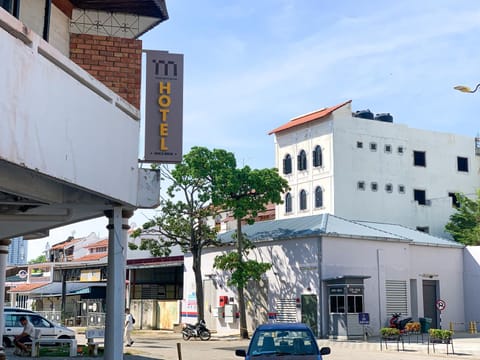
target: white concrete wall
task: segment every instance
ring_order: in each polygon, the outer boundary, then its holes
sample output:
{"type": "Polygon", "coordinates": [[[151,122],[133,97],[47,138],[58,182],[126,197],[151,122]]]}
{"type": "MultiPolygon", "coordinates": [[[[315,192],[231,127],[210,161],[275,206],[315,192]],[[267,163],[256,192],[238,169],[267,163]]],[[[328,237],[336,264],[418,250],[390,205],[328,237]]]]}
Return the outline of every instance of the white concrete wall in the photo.
{"type": "MultiPolygon", "coordinates": [[[[257,243],[257,249],[250,255],[257,260],[271,263],[274,267],[266,273],[269,285],[268,297],[269,311],[275,312],[277,300],[283,298],[298,298],[303,294],[318,294],[323,291],[324,310],[323,314],[325,332],[328,312],[327,288],[319,289],[319,278],[325,279],[348,275],[366,276],[365,283],[365,312],[370,313],[371,328],[375,330],[386,325],[391,315],[386,313],[386,303],[385,280],[404,280],[407,285],[407,299],[409,315],[415,314],[419,317],[423,317],[423,299],[422,280],[429,280],[424,274],[434,274],[438,284],[440,296],[447,304],[447,308],[442,314],[442,323],[445,328],[451,322],[464,322],[463,291],[463,249],[412,245],[406,242],[323,237],[322,241],[323,262],[320,270],[318,266],[318,238],[257,243]],[[412,304],[410,284],[411,279],[417,280],[416,301],[412,304]],[[418,308],[412,309],[413,304],[418,308]]],[[[202,274],[216,274],[217,294],[236,298],[235,290],[226,285],[228,275],[212,268],[214,257],[224,251],[233,251],[229,248],[221,251],[210,250],[204,253],[202,260],[202,274]]],[[[195,291],[194,277],[191,268],[191,256],[185,256],[184,299],[195,291]]],[[[219,333],[234,333],[238,328],[226,326],[219,321],[215,324],[219,333]]],[[[300,308],[296,319],[301,320],[300,308]]]]}
{"type": "Polygon", "coordinates": [[[290,153],[293,160],[293,173],[284,177],[289,181],[293,200],[293,212],[286,216],[284,204],[277,206],[277,219],[293,216],[301,216],[324,212],[350,219],[397,223],[413,228],[420,227],[428,227],[430,233],[436,236],[448,237],[443,228],[454,210],[449,193],[461,192],[467,194],[474,194],[476,189],[480,188],[480,179],[477,172],[480,167],[480,156],[475,155],[474,138],[464,136],[410,128],[405,125],[351,117],[351,105],[348,104],[336,111],[328,118],[276,134],[275,139],[276,165],[282,175],[282,162],[285,154],[290,153]],[[322,145],[325,168],[320,170],[312,168],[312,150],[317,143],[322,145]],[[324,189],[324,208],[314,209],[314,189],[318,184],[324,189]],[[307,152],[307,171],[298,172],[295,159],[302,148],[307,152]],[[432,203],[428,206],[419,205],[413,199],[413,189],[425,190],[427,199],[432,203]],[[426,167],[413,166],[413,150],[426,151],[426,167]],[[299,212],[299,191],[303,188],[307,190],[308,210],[299,212]],[[469,162],[469,172],[457,172],[457,156],[467,157],[469,162]],[[356,185],[360,181],[365,182],[365,190],[359,190],[356,185]],[[371,191],[371,182],[377,182],[378,191],[371,191]],[[371,151],[369,147],[370,143],[376,143],[377,151],[371,151]],[[385,188],[386,184],[392,184],[393,190],[390,194],[385,188]],[[385,145],[391,145],[392,153],[385,152],[385,145]],[[363,142],[363,149],[357,148],[357,141],[363,142]],[[403,194],[399,192],[399,185],[403,185],[405,190],[403,194]],[[403,147],[403,154],[398,153],[398,147],[403,147]]]}
{"type": "Polygon", "coordinates": [[[480,308],[478,299],[480,299],[480,246],[469,246],[465,248],[464,255],[464,287],[465,293],[464,297],[465,301],[465,319],[467,324],[471,321],[480,322],[480,308]]]}
{"type": "Polygon", "coordinates": [[[21,34],[22,25],[11,16],[2,11],[2,22],[11,24],[12,29],[18,29],[22,41],[0,28],[0,57],[2,61],[0,76],[2,83],[0,90],[0,111],[2,118],[0,125],[0,151],[3,160],[49,176],[61,182],[66,182],[128,204],[137,204],[139,122],[139,112],[122,99],[73,63],[33,33],[21,34]]]}

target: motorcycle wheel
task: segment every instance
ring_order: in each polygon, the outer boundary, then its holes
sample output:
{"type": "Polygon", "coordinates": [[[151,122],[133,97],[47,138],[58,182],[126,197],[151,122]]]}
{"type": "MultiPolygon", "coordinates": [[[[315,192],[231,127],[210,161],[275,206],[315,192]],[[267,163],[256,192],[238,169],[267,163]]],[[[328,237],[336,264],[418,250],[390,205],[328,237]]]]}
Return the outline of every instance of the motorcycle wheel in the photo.
{"type": "Polygon", "coordinates": [[[199,334],[200,338],[202,341],[206,341],[210,339],[211,335],[209,331],[204,330],[199,332],[201,333],[199,334]]]}
{"type": "Polygon", "coordinates": [[[189,333],[182,332],[182,336],[184,340],[188,341],[191,337],[191,334],[189,333]]]}

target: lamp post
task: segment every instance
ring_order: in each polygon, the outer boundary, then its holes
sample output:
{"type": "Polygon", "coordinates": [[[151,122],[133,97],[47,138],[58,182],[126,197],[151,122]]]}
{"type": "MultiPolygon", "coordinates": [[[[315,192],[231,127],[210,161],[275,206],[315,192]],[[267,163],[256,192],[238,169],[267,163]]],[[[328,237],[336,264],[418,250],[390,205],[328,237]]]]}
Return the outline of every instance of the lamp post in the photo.
{"type": "Polygon", "coordinates": [[[480,83],[476,85],[476,86],[473,90],[469,87],[468,86],[460,85],[455,86],[454,89],[462,92],[469,93],[475,93],[480,87],[480,83]]]}

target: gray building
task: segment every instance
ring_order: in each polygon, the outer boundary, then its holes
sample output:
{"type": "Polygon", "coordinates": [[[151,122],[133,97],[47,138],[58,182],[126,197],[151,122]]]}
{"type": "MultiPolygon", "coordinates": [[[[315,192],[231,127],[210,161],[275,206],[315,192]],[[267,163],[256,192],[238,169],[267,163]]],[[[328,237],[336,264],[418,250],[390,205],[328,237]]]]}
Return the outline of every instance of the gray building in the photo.
{"type": "Polygon", "coordinates": [[[11,242],[9,246],[8,253],[8,265],[23,265],[27,264],[28,248],[27,244],[23,237],[16,237],[11,239],[11,242]]]}

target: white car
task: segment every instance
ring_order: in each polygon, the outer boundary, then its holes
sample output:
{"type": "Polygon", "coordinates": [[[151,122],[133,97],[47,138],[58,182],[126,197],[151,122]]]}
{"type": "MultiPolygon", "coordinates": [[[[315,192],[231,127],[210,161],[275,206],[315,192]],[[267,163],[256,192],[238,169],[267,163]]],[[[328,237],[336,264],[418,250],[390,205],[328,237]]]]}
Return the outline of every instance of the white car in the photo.
{"type": "Polygon", "coordinates": [[[23,327],[20,322],[20,317],[25,316],[34,327],[41,330],[41,338],[58,339],[75,339],[75,331],[66,327],[50,321],[39,314],[33,312],[7,311],[4,311],[5,326],[3,337],[3,347],[9,347],[13,346],[13,341],[15,336],[21,334],[23,330],[23,327]]]}

